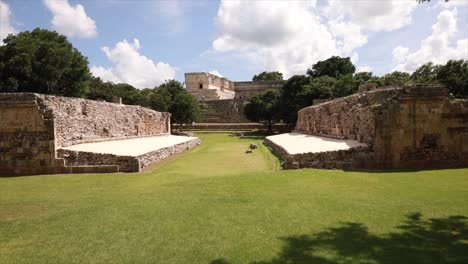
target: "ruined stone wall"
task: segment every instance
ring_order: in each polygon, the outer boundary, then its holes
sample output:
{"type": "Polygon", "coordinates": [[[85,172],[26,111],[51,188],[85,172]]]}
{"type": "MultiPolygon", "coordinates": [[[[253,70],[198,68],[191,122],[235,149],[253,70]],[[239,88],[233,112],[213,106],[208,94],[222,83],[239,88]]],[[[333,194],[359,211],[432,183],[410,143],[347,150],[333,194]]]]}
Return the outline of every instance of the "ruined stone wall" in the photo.
{"type": "Polygon", "coordinates": [[[220,77],[209,73],[203,72],[195,72],[193,73],[185,73],[185,82],[187,91],[194,96],[200,101],[205,100],[230,99],[234,97],[234,89],[233,82],[225,78],[220,77]]]}
{"type": "MultiPolygon", "coordinates": [[[[56,150],[60,147],[80,143],[130,137],[157,135],[170,133],[170,114],[158,112],[138,106],[130,106],[73,98],[60,97],[27,93],[2,93],[0,97],[0,175],[60,173],[80,172],[81,168],[66,167],[63,159],[56,157],[56,150]]],[[[109,167],[105,171],[113,168],[109,167]]]]}
{"type": "Polygon", "coordinates": [[[0,94],[0,175],[33,174],[53,172],[58,173],[63,172],[64,163],[62,159],[56,159],[55,153],[56,147],[54,139],[54,125],[51,112],[38,105],[34,94],[0,94]]]}
{"type": "Polygon", "coordinates": [[[390,87],[389,89],[383,89],[366,93],[361,93],[304,108],[298,112],[298,119],[296,125],[296,130],[300,132],[337,138],[342,139],[349,139],[356,140],[363,143],[372,144],[374,138],[375,124],[375,114],[386,100],[393,100],[391,99],[402,91],[390,87]]]}
{"type": "Polygon", "coordinates": [[[411,168],[468,167],[468,100],[452,100],[447,97],[448,91],[434,87],[416,87],[405,91],[398,98],[387,102],[376,115],[375,137],[373,143],[373,148],[378,167],[411,168]]]}
{"type": "Polygon", "coordinates": [[[247,101],[251,99],[255,94],[268,90],[279,89],[284,85],[285,81],[248,81],[244,82],[234,82],[235,98],[236,99],[247,100],[247,101]]]}
{"type": "Polygon", "coordinates": [[[202,118],[198,121],[201,123],[242,123],[251,122],[244,116],[244,110],[246,102],[243,100],[230,99],[226,100],[215,100],[203,102],[200,103],[201,113],[202,118]]]}
{"type": "Polygon", "coordinates": [[[468,166],[468,100],[457,100],[449,99],[446,89],[439,87],[414,86],[410,87],[379,89],[374,91],[357,94],[302,109],[298,112],[298,120],[295,129],[300,132],[345,139],[354,139],[367,144],[372,148],[372,156],[368,156],[368,162],[360,163],[359,167],[372,168],[422,168],[445,167],[459,167],[468,166]]]}
{"type": "Polygon", "coordinates": [[[89,142],[94,142],[111,138],[120,138],[146,136],[166,134],[170,133],[170,113],[163,113],[139,106],[124,105],[77,98],[72,98],[44,95],[37,95],[38,101],[44,107],[53,114],[56,133],[56,141],[57,147],[89,142]]]}

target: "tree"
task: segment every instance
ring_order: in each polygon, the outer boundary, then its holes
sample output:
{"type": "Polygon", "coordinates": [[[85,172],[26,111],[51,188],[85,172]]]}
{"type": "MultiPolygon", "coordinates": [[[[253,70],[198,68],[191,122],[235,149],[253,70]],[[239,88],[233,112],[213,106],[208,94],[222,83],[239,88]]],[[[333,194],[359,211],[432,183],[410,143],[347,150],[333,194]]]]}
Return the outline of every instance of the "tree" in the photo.
{"type": "Polygon", "coordinates": [[[437,72],[437,80],[441,83],[445,85],[450,92],[456,97],[460,97],[467,98],[468,96],[468,60],[449,60],[445,65],[441,66],[437,72]]]}
{"type": "Polygon", "coordinates": [[[154,93],[150,96],[149,103],[151,108],[157,111],[169,112],[172,114],[171,119],[171,124],[189,124],[195,121],[199,118],[200,112],[199,106],[196,98],[191,95],[183,88],[181,83],[175,80],[169,80],[161,85],[157,88],[155,88],[154,93]]]}
{"type": "Polygon", "coordinates": [[[353,77],[358,84],[358,85],[371,81],[373,76],[372,72],[357,72],[359,73],[355,73],[353,77]]]}
{"type": "Polygon", "coordinates": [[[304,85],[304,91],[298,95],[305,99],[305,103],[309,102],[312,103],[314,99],[328,99],[333,97],[333,91],[336,83],[336,79],[332,77],[326,76],[320,76],[322,77],[313,78],[309,84],[304,85]]]}
{"type": "Polygon", "coordinates": [[[392,86],[390,85],[397,86],[402,86],[407,84],[411,82],[410,74],[405,72],[393,71],[395,72],[389,73],[380,78],[378,82],[379,82],[379,86],[392,86]]]}
{"type": "Polygon", "coordinates": [[[257,75],[254,75],[253,79],[251,80],[256,81],[262,81],[279,80],[283,80],[283,74],[277,71],[273,72],[267,72],[265,71],[257,75]]]}
{"type": "Polygon", "coordinates": [[[419,67],[411,76],[411,80],[418,84],[429,84],[436,83],[437,81],[437,74],[441,66],[439,65],[435,65],[431,62],[429,62],[419,67]]]}
{"type": "Polygon", "coordinates": [[[327,75],[334,78],[338,78],[343,75],[354,74],[356,69],[349,57],[343,58],[336,56],[334,56],[326,60],[318,62],[312,66],[312,69],[308,69],[307,74],[313,77],[318,77],[327,75]]]}
{"type": "Polygon", "coordinates": [[[269,131],[272,131],[272,125],[276,122],[280,120],[279,109],[279,92],[275,90],[268,90],[258,94],[251,98],[250,102],[245,106],[245,114],[248,119],[255,122],[266,122],[269,131]]]}
{"type": "Polygon", "coordinates": [[[83,97],[86,94],[89,80],[91,75],[88,66],[87,58],[82,55],[63,35],[43,29],[36,28],[32,31],[25,31],[15,35],[10,35],[4,39],[4,46],[0,46],[0,92],[31,92],[69,96],[83,97]]]}
{"type": "Polygon", "coordinates": [[[333,88],[332,92],[333,98],[337,98],[347,96],[357,92],[358,88],[358,84],[350,73],[347,75],[342,75],[336,82],[333,88]]]}
{"type": "Polygon", "coordinates": [[[286,123],[292,124],[296,122],[297,118],[297,111],[303,107],[311,105],[313,101],[310,101],[310,98],[304,97],[304,89],[305,85],[310,84],[311,78],[307,76],[303,75],[295,75],[288,79],[281,89],[281,93],[279,105],[280,105],[280,111],[282,120],[286,123]]]}

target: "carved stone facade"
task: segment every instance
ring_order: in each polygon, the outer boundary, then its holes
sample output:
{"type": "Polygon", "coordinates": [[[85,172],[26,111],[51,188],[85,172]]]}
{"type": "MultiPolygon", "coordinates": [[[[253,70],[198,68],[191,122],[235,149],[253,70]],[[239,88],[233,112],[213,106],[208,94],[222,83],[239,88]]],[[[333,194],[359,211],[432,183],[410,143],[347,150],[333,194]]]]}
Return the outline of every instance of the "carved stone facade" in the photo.
{"type": "Polygon", "coordinates": [[[195,72],[193,73],[185,73],[185,83],[187,91],[194,96],[200,101],[231,99],[234,98],[234,83],[228,79],[217,76],[209,73],[203,72],[195,72]]]}
{"type": "MultiPolygon", "coordinates": [[[[70,98],[29,93],[5,93],[0,95],[0,175],[18,175],[87,172],[109,172],[122,171],[116,164],[123,164],[118,162],[77,164],[71,162],[63,155],[56,154],[59,148],[75,144],[170,134],[170,114],[158,112],[139,106],[132,106],[74,98],[70,98]]],[[[155,156],[161,156],[168,151],[163,150],[155,156]]],[[[147,156],[144,160],[150,160],[147,156]]]]}
{"type": "Polygon", "coordinates": [[[202,109],[202,115],[201,122],[205,123],[228,123],[249,122],[243,112],[243,106],[256,94],[263,91],[275,89],[280,89],[283,85],[285,81],[254,81],[234,82],[224,78],[205,72],[196,72],[192,73],[185,73],[185,82],[187,91],[198,99],[202,109]]]}
{"type": "Polygon", "coordinates": [[[292,156],[282,155],[287,167],[320,167],[336,167],[377,169],[386,168],[423,168],[464,167],[468,166],[468,100],[449,99],[447,90],[441,87],[414,86],[409,87],[381,89],[357,94],[301,109],[298,113],[298,120],[296,126],[298,132],[344,139],[353,139],[368,145],[368,149],[359,151],[351,150],[342,155],[347,159],[333,158],[340,157],[337,153],[308,153],[292,156]],[[327,160],[329,164],[325,165],[319,160],[327,160]]]}

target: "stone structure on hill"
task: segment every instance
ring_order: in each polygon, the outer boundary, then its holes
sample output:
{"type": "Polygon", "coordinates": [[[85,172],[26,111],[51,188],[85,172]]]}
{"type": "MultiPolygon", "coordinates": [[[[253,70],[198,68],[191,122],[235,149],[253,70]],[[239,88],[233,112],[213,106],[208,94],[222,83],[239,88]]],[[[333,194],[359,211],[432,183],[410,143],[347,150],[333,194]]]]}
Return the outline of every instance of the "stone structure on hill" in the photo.
{"type": "Polygon", "coordinates": [[[16,175],[61,173],[137,171],[146,166],[167,156],[198,144],[198,139],[193,138],[175,146],[168,146],[164,149],[159,149],[156,145],[151,153],[143,153],[146,155],[132,156],[94,153],[66,153],[60,149],[77,144],[99,142],[113,140],[119,140],[120,147],[125,148],[126,140],[135,138],[165,136],[170,135],[170,114],[155,111],[139,106],[132,106],[75,98],[62,97],[29,93],[2,93],[0,97],[0,175],[16,175]]]}
{"type": "Polygon", "coordinates": [[[355,140],[366,145],[366,147],[351,148],[347,150],[322,152],[309,152],[291,155],[280,145],[272,144],[271,140],[265,140],[283,159],[286,168],[316,167],[321,168],[374,169],[394,168],[398,169],[407,168],[416,169],[423,168],[468,167],[468,100],[454,99],[449,98],[447,90],[443,87],[429,86],[413,86],[407,87],[381,89],[359,93],[302,109],[298,113],[296,132],[345,140],[355,140]]]}
{"type": "Polygon", "coordinates": [[[194,72],[192,73],[185,73],[185,83],[187,91],[191,94],[196,97],[200,104],[202,111],[201,123],[236,123],[249,122],[244,114],[244,105],[256,94],[263,91],[275,89],[280,89],[285,81],[252,81],[234,82],[222,77],[217,76],[206,72],[194,72]]]}

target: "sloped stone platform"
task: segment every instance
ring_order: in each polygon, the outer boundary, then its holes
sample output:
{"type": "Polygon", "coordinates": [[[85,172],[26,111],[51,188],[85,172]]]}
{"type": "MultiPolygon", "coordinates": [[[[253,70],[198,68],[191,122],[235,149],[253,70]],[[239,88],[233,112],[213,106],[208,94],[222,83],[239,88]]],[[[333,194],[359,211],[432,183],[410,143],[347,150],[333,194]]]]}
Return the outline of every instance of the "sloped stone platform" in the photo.
{"type": "Polygon", "coordinates": [[[284,169],[315,168],[348,168],[355,165],[356,161],[361,161],[366,159],[371,149],[367,145],[354,140],[346,140],[320,136],[299,133],[293,132],[266,137],[264,143],[269,147],[281,158],[284,169]]]}
{"type": "Polygon", "coordinates": [[[344,140],[311,135],[299,133],[284,133],[286,134],[281,134],[267,137],[271,142],[281,147],[290,155],[305,153],[317,153],[329,151],[346,150],[356,147],[364,147],[367,145],[354,140],[344,140]]]}
{"type": "Polygon", "coordinates": [[[91,143],[79,144],[61,148],[57,150],[58,157],[63,158],[66,166],[75,166],[112,165],[117,166],[117,172],[139,172],[142,168],[146,167],[152,163],[156,162],[175,154],[192,148],[200,144],[200,139],[196,137],[189,137],[170,135],[163,135],[159,136],[144,137],[91,143]]]}

